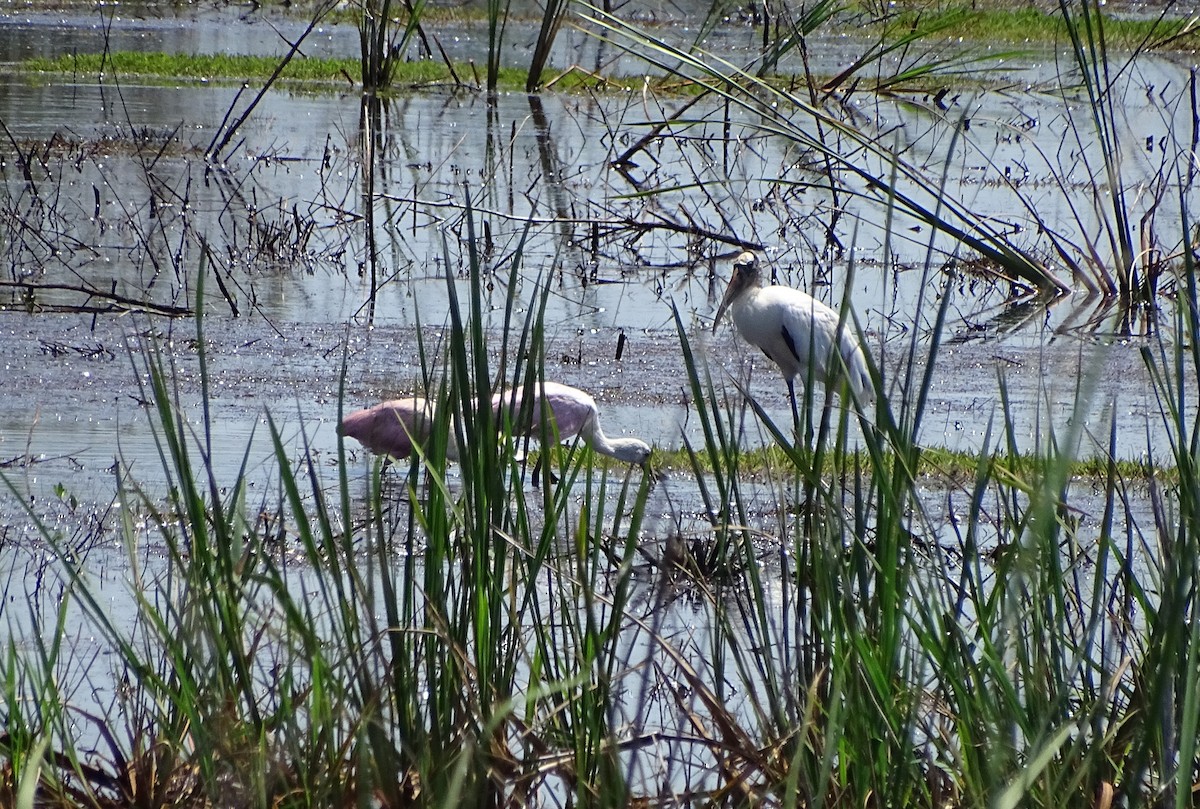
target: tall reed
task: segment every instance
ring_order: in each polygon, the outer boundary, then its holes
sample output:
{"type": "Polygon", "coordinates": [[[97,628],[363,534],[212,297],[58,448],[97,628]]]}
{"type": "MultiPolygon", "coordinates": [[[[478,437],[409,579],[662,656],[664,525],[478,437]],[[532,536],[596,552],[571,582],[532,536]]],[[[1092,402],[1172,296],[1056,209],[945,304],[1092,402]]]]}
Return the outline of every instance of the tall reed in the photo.
{"type": "Polygon", "coordinates": [[[414,37],[419,37],[426,55],[430,53],[420,24],[426,4],[425,0],[405,1],[403,12],[405,19],[402,27],[396,18],[397,10],[391,0],[358,0],[357,16],[360,45],[361,78],[364,95],[374,96],[391,88],[396,67],[404,58],[409,45],[414,37]]]}
{"type": "Polygon", "coordinates": [[[488,42],[488,49],[486,78],[487,90],[488,94],[495,94],[498,90],[498,83],[502,62],[501,56],[505,32],[508,23],[509,7],[507,0],[487,0],[488,42]]]}
{"type": "Polygon", "coordinates": [[[559,30],[569,7],[569,0],[547,0],[544,9],[529,69],[525,88],[527,93],[533,93],[541,87],[543,71],[547,64],[559,30]]]}

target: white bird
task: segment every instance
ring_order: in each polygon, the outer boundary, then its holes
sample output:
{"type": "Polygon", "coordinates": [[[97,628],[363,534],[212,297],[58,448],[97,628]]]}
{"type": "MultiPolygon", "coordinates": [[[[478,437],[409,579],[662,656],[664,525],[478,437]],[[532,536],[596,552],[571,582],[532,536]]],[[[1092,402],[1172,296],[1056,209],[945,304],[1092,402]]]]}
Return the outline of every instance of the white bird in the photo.
{"type": "Polygon", "coordinates": [[[742,338],[763,351],[765,355],[777,364],[786,380],[794,414],[799,422],[793,382],[796,376],[806,379],[810,376],[830,387],[844,375],[859,404],[864,407],[875,401],[875,394],[865,354],[851,323],[840,324],[838,312],[802,291],[779,285],[763,287],[757,257],[747,250],[735,259],[731,279],[715,317],[713,327],[714,332],[728,308],[742,338]]]}
{"type": "Polygon", "coordinates": [[[577,435],[595,451],[627,463],[645,467],[651,453],[651,447],[645,442],[636,438],[610,438],[601,430],[598,407],[593,397],[585,391],[559,383],[547,381],[534,384],[535,399],[529,405],[525,422],[515,423],[524,411],[524,390],[496,393],[491,400],[498,420],[507,412],[513,421],[513,434],[538,438],[542,435],[543,415],[548,413],[553,420],[553,427],[547,426],[553,436],[555,428],[560,439],[568,439],[577,435]]]}

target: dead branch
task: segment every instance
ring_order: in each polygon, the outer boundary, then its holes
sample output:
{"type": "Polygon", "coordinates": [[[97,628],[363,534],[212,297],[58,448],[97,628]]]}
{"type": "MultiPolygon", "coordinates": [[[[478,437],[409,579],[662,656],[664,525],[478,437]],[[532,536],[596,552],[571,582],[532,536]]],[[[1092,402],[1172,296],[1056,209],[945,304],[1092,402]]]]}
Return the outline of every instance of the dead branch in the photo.
{"type": "Polygon", "coordinates": [[[193,314],[192,308],[157,303],[152,301],[134,299],[115,292],[108,292],[80,285],[52,283],[38,283],[23,281],[0,280],[0,290],[13,289],[34,293],[41,292],[66,292],[84,295],[87,300],[72,309],[78,311],[95,311],[88,307],[88,302],[96,299],[107,301],[110,305],[99,311],[118,311],[141,312],[169,317],[185,317],[193,314]]]}

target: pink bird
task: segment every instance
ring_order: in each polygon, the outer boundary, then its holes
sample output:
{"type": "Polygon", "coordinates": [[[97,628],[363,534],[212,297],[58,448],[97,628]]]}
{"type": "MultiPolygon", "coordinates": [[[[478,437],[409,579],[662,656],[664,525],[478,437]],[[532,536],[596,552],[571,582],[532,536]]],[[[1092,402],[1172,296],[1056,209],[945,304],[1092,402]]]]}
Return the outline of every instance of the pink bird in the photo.
{"type": "MultiPolygon", "coordinates": [[[[645,442],[635,438],[609,438],[601,429],[598,408],[594,398],[585,391],[559,383],[545,382],[536,384],[536,397],[529,409],[528,423],[513,424],[513,434],[537,438],[541,436],[543,414],[548,411],[554,420],[552,427],[548,425],[551,436],[556,428],[559,438],[565,440],[578,436],[595,451],[627,463],[645,466],[651,454],[651,447],[645,442]]],[[[522,416],[524,398],[522,389],[510,392],[495,394],[491,400],[499,420],[506,409],[514,420],[522,416]]]]}
{"type": "MultiPolygon", "coordinates": [[[[338,434],[355,439],[371,452],[399,460],[410,456],[415,445],[421,445],[428,440],[433,426],[434,412],[433,402],[421,397],[408,397],[389,401],[346,415],[338,427],[338,434]]],[[[446,453],[449,460],[456,457],[452,439],[446,453]]]]}

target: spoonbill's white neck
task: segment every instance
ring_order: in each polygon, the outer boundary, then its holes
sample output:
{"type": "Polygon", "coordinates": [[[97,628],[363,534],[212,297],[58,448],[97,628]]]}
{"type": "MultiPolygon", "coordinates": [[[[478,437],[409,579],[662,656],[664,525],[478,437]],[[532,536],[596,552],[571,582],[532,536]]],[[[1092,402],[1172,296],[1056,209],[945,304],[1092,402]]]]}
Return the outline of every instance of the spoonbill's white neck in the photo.
{"type": "Polygon", "coordinates": [[[609,438],[600,427],[597,418],[592,417],[580,432],[581,437],[595,451],[626,463],[641,465],[645,464],[651,452],[651,447],[643,441],[635,438],[609,438]]]}

